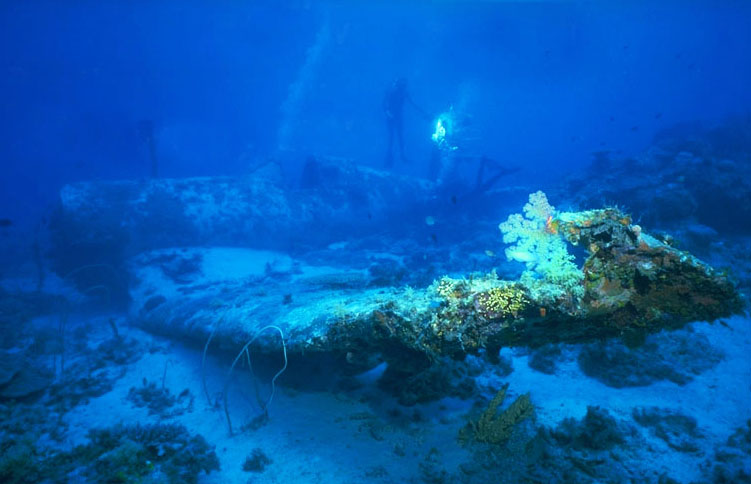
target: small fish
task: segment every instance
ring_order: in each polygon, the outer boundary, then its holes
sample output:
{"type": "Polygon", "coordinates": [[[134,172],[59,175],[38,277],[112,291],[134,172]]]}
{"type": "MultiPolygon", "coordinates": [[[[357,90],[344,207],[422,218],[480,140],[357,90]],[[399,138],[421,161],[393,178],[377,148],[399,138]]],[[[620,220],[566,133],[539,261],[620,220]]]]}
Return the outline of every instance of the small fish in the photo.
{"type": "Polygon", "coordinates": [[[657,119],[661,119],[662,115],[662,114],[663,113],[659,112],[655,114],[654,118],[657,119]]]}
{"type": "Polygon", "coordinates": [[[486,255],[487,256],[491,258],[493,258],[497,255],[491,250],[486,250],[484,251],[486,255]]]}
{"type": "Polygon", "coordinates": [[[3,228],[11,227],[13,225],[13,221],[11,219],[5,218],[0,218],[0,227],[3,228]]]}
{"type": "Polygon", "coordinates": [[[430,216],[425,217],[425,221],[426,225],[431,226],[435,225],[435,221],[434,217],[430,216]]]}
{"type": "Polygon", "coordinates": [[[610,122],[614,122],[615,121],[615,117],[614,116],[610,116],[609,119],[610,122]]]}
{"type": "Polygon", "coordinates": [[[432,241],[435,243],[437,243],[437,235],[434,233],[433,232],[430,236],[432,241]]]}
{"type": "Polygon", "coordinates": [[[456,195],[452,195],[451,197],[451,201],[454,205],[455,204],[457,203],[457,199],[456,195]]]}
{"type": "Polygon", "coordinates": [[[639,126],[635,126],[637,125],[633,126],[632,125],[631,130],[633,132],[637,132],[639,130],[639,126]]]}

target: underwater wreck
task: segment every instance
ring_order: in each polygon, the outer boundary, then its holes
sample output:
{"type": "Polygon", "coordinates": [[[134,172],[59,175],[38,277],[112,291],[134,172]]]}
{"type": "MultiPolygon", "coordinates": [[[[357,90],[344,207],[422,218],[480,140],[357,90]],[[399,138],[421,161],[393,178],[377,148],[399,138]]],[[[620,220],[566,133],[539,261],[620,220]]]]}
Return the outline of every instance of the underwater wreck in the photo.
{"type": "MultiPolygon", "coordinates": [[[[262,180],[196,179],[90,184],[63,189],[63,205],[56,225],[59,252],[90,257],[91,247],[72,251],[70,242],[83,234],[90,239],[118,245],[120,250],[105,250],[122,258],[112,263],[131,274],[128,287],[132,318],[142,328],[212,350],[234,354],[252,340],[253,357],[278,358],[283,348],[291,361],[332,358],[343,372],[354,374],[387,362],[388,372],[413,376],[442,359],[460,360],[471,354],[483,354],[493,362],[500,348],[589,341],[617,336],[636,346],[649,333],[676,328],[695,320],[712,321],[743,310],[742,298],[730,278],[689,254],[647,234],[617,207],[566,213],[555,211],[542,192],[531,194],[522,214],[516,214],[500,225],[509,258],[526,263],[527,269],[518,280],[501,280],[494,272],[468,274],[462,278],[442,277],[426,288],[374,286],[360,270],[342,271],[293,259],[291,255],[263,250],[291,233],[316,239],[316,227],[352,217],[340,213],[318,191],[288,193],[262,180]],[[221,245],[237,238],[237,232],[248,233],[250,248],[225,248],[221,245]],[[570,251],[574,246],[582,253],[583,263],[578,264],[570,251]]],[[[405,195],[416,203],[430,198],[429,188],[415,181],[395,183],[375,172],[356,170],[346,176],[368,186],[367,197],[355,200],[343,190],[333,200],[348,199],[362,211],[387,219],[393,199],[405,195]]],[[[364,232],[365,225],[351,230],[364,232]]]]}
{"type": "MultiPolygon", "coordinates": [[[[294,276],[292,261],[274,260],[280,273],[289,272],[279,283],[251,282],[251,277],[184,285],[163,281],[140,288],[134,294],[134,314],[139,324],[152,331],[202,343],[211,336],[214,345],[236,349],[269,324],[282,330],[289,355],[313,355],[319,352],[338,356],[344,366],[363,365],[363,370],[384,360],[396,368],[420,370],[441,357],[461,358],[484,350],[490,357],[504,346],[536,346],[557,342],[583,342],[605,337],[622,337],[635,344],[648,333],[679,327],[691,321],[720,319],[742,310],[742,301],[731,280],[689,254],[676,249],[646,234],[618,209],[610,208],[580,212],[539,214],[522,220],[518,229],[528,249],[539,251],[536,257],[547,257],[516,281],[501,281],[494,273],[470,275],[462,279],[442,278],[427,288],[366,288],[354,274],[326,274],[316,277],[294,276]],[[565,251],[565,244],[582,246],[588,254],[582,268],[578,269],[565,251]],[[294,295],[294,301],[283,305],[277,284],[294,295]]],[[[279,336],[271,332],[257,338],[254,352],[280,352],[279,336]]],[[[182,257],[194,257],[196,253],[185,252],[182,257]]],[[[150,265],[143,259],[145,271],[150,265]]]]}

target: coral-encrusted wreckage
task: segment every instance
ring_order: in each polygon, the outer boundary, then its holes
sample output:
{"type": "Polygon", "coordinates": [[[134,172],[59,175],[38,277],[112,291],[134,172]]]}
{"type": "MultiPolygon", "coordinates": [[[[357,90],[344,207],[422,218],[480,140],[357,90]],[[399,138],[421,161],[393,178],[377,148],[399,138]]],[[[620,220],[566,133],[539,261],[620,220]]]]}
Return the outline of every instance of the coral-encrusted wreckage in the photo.
{"type": "Polygon", "coordinates": [[[519,281],[501,281],[493,274],[462,279],[442,278],[424,292],[394,293],[367,311],[348,315],[334,324],[331,332],[311,340],[312,346],[363,350],[400,345],[405,351],[387,353],[396,355],[423,354],[429,359],[445,356],[457,358],[486,349],[491,356],[500,348],[511,346],[537,346],[553,342],[582,342],[610,336],[619,336],[635,342],[650,332],[679,327],[690,321],[718,319],[742,310],[742,302],[731,281],[691,255],[673,248],[644,233],[616,208],[573,213],[546,214],[535,230],[534,220],[517,228],[526,239],[509,252],[518,253],[531,247],[535,250],[519,256],[534,269],[524,273],[519,281]],[[588,255],[579,273],[559,242],[560,238],[584,247],[588,255]]]}
{"type": "MultiPolygon", "coordinates": [[[[242,187],[222,179],[224,196],[205,188],[213,185],[209,179],[181,180],[172,188],[167,180],[132,184],[105,208],[101,200],[86,199],[87,194],[106,193],[106,187],[66,190],[78,194],[67,213],[64,200],[59,232],[69,240],[75,237],[75,213],[87,213],[86,230],[105,229],[107,221],[97,223],[95,213],[115,213],[132,225],[139,247],[121,250],[131,276],[130,291],[132,312],[138,324],[149,330],[203,345],[211,337],[211,348],[234,352],[263,328],[274,324],[284,335],[291,363],[297,358],[332,357],[351,372],[371,368],[383,362],[405,374],[421,372],[443,357],[461,359],[467,355],[483,353],[492,360],[503,347],[589,341],[605,337],[620,337],[636,345],[647,333],[679,327],[691,321],[717,319],[742,311],[742,300],[732,281],[696,258],[647,234],[617,207],[568,213],[555,211],[541,191],[531,195],[522,215],[513,215],[500,225],[509,259],[525,263],[527,269],[517,281],[500,280],[494,272],[456,278],[442,277],[425,289],[369,285],[359,271],[326,272],[323,267],[308,266],[286,255],[247,249],[221,249],[209,239],[214,233],[226,238],[230,229],[256,234],[266,216],[263,206],[251,208],[252,200],[240,195],[242,187]],[[202,233],[201,248],[177,248],[181,238],[162,231],[164,237],[175,239],[155,250],[145,250],[144,233],[160,207],[148,208],[139,202],[154,193],[169,193],[169,209],[180,214],[204,213],[212,203],[217,216],[210,229],[201,229],[204,216],[180,218],[179,233],[202,233]],[[247,219],[239,227],[233,209],[247,219]]],[[[292,232],[295,223],[312,232],[323,222],[311,216],[310,205],[324,205],[320,199],[265,189],[268,204],[279,216],[290,215],[281,222],[292,232]]],[[[278,355],[280,344],[277,332],[268,332],[255,340],[254,354],[278,355]]],[[[361,200],[361,211],[388,218],[386,206],[372,206],[378,195],[361,200]]],[[[368,185],[374,193],[389,182],[368,171],[368,185]]],[[[406,189],[416,201],[424,188],[413,184],[406,189]]],[[[271,233],[263,232],[264,245],[269,248],[271,233]]],[[[163,223],[179,219],[162,214],[163,223]]],[[[123,231],[123,224],[115,224],[116,235],[123,231]]],[[[116,243],[126,248],[127,237],[116,243]]]]}

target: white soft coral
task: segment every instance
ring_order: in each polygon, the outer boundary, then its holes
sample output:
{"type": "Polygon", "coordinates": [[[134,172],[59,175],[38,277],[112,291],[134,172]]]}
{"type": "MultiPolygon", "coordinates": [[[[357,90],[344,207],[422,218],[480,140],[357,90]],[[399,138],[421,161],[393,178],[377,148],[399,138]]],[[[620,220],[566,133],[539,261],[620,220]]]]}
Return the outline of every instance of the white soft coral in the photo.
{"type": "Polygon", "coordinates": [[[505,243],[512,245],[505,250],[508,259],[526,263],[527,270],[522,276],[522,282],[540,288],[548,297],[557,297],[565,293],[578,297],[583,294],[583,274],[574,262],[575,257],[568,252],[567,244],[560,235],[549,229],[551,221],[555,214],[555,209],[548,201],[542,190],[529,195],[529,201],[523,208],[524,214],[511,214],[507,220],[499,225],[505,243]]]}

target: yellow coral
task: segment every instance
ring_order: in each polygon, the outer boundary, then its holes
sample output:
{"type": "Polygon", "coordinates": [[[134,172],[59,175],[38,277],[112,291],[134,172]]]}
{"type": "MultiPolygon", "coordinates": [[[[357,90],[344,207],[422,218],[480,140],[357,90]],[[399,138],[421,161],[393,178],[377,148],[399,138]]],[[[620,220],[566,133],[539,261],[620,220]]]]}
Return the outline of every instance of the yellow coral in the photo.
{"type": "Polygon", "coordinates": [[[439,280],[435,286],[435,291],[441,296],[447,299],[453,296],[454,291],[457,284],[457,281],[447,276],[444,276],[439,280]]]}
{"type": "Polygon", "coordinates": [[[504,287],[495,287],[477,296],[478,308],[485,317],[492,318],[505,318],[510,316],[517,317],[520,312],[525,308],[528,302],[522,290],[514,286],[508,286],[504,287]]]}
{"type": "Polygon", "coordinates": [[[450,300],[460,299],[465,296],[468,288],[467,285],[467,281],[463,279],[453,279],[448,276],[444,276],[439,280],[435,281],[431,287],[433,291],[445,299],[450,300]]]}

